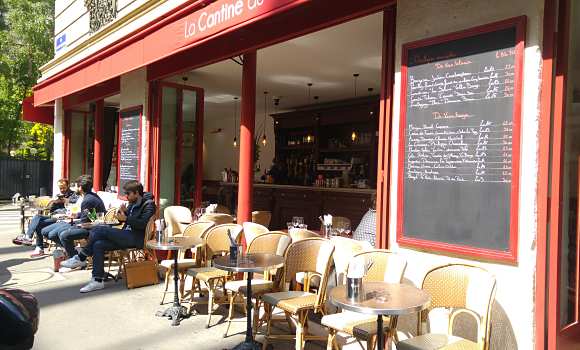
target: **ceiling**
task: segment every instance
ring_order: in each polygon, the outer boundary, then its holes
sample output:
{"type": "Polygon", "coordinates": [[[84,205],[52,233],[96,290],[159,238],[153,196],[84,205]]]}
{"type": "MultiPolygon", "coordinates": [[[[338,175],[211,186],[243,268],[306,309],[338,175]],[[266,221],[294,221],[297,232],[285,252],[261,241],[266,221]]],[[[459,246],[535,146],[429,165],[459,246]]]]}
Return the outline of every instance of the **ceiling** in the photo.
{"type": "MultiPolygon", "coordinates": [[[[279,111],[303,105],[309,104],[307,83],[312,83],[311,96],[319,96],[319,102],[335,101],[354,97],[354,82],[353,73],[358,73],[357,86],[357,96],[368,95],[367,88],[374,88],[373,94],[379,94],[381,63],[382,41],[382,13],[377,13],[369,16],[326,29],[269,47],[258,51],[256,107],[257,115],[262,115],[264,108],[264,91],[268,91],[267,99],[268,113],[274,112],[273,97],[280,97],[279,111]]],[[[233,118],[234,108],[234,96],[240,96],[242,67],[232,60],[227,60],[175,76],[165,80],[184,84],[183,78],[187,77],[186,84],[205,88],[205,110],[206,118],[233,118]]]]}

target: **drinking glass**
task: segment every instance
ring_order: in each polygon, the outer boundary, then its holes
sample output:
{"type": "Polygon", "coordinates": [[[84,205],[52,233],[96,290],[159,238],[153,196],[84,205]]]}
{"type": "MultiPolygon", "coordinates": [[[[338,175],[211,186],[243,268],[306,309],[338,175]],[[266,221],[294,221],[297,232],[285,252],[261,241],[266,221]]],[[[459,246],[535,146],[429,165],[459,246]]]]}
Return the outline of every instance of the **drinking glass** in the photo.
{"type": "Polygon", "coordinates": [[[344,224],[342,223],[336,225],[336,229],[337,235],[342,236],[342,235],[344,232],[344,224]]]}
{"type": "Polygon", "coordinates": [[[294,228],[294,222],[287,222],[287,227],[288,231],[289,231],[294,228]]]}
{"type": "Polygon", "coordinates": [[[300,223],[299,217],[295,216],[292,219],[292,221],[293,227],[297,228],[300,223]]]}
{"type": "Polygon", "coordinates": [[[200,207],[199,207],[195,209],[194,214],[194,220],[197,221],[203,216],[204,209],[200,207]]]}

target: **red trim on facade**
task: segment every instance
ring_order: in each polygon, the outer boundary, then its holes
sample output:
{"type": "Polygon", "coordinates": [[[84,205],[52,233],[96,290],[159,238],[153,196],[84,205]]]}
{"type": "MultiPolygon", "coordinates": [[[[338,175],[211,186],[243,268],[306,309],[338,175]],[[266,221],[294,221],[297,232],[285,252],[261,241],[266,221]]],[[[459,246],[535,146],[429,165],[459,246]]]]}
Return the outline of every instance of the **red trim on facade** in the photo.
{"type": "MultiPolygon", "coordinates": [[[[138,175],[136,180],[141,182],[140,176],[141,176],[142,149],[141,148],[142,144],[143,122],[143,105],[138,105],[119,110],[118,115],[118,122],[117,145],[117,165],[116,169],[117,173],[116,180],[117,186],[120,186],[120,154],[122,122],[121,113],[126,112],[139,110],[139,125],[138,148],[138,161],[137,167],[138,171],[138,175]]],[[[126,200],[126,196],[124,194],[123,189],[119,187],[117,196],[119,199],[126,200]]]]}
{"type": "Polygon", "coordinates": [[[376,247],[387,249],[389,246],[389,230],[390,210],[389,197],[391,185],[390,181],[391,177],[391,132],[393,100],[394,80],[394,70],[395,44],[396,36],[395,32],[396,24],[396,8],[392,7],[385,10],[383,16],[383,39],[382,56],[381,79],[381,94],[379,116],[379,127],[377,181],[376,207],[377,213],[377,223],[376,247]]]}
{"type": "Polygon", "coordinates": [[[94,120],[95,130],[94,148],[93,171],[93,188],[95,192],[100,191],[102,183],[102,159],[103,155],[102,153],[101,144],[104,134],[104,100],[98,100],[95,104],[94,120]]]}
{"type": "Polygon", "coordinates": [[[252,220],[253,178],[254,138],[256,102],[256,84],[257,62],[257,55],[256,50],[248,53],[244,54],[242,78],[240,129],[239,174],[237,217],[237,222],[241,224],[252,220]]]}
{"type": "Polygon", "coordinates": [[[70,109],[81,104],[83,104],[97,101],[116,94],[120,93],[120,77],[116,77],[109,80],[90,87],[67,96],[63,96],[63,109],[70,109]]]}
{"type": "Polygon", "coordinates": [[[161,79],[175,74],[221,61],[225,59],[282,42],[374,13],[396,3],[391,0],[360,0],[356,1],[344,1],[334,2],[330,7],[327,2],[317,1],[310,1],[296,4],[290,9],[283,8],[272,12],[265,16],[251,20],[243,24],[243,30],[239,30],[242,24],[230,28],[222,32],[219,37],[211,40],[202,40],[170,56],[148,65],[147,79],[151,81],[161,79]]]}
{"type": "Polygon", "coordinates": [[[526,16],[521,16],[461,31],[409,43],[403,45],[401,73],[401,104],[400,113],[399,142],[398,206],[397,229],[397,242],[401,245],[432,251],[442,251],[465,256],[517,264],[518,246],[518,222],[519,178],[521,115],[522,82],[523,76],[523,57],[525,42],[526,16]],[[404,206],[404,151],[406,136],[405,130],[406,120],[407,55],[410,49],[468,37],[510,27],[516,27],[516,45],[513,120],[512,149],[512,171],[510,221],[510,238],[508,251],[500,251],[432,241],[406,237],[403,232],[404,206]]]}
{"type": "Polygon", "coordinates": [[[218,11],[220,7],[225,1],[219,1],[212,3],[206,1],[189,4],[181,11],[172,11],[171,21],[163,21],[166,17],[159,17],[148,25],[155,28],[150,30],[142,27],[141,32],[121,42],[118,47],[112,47],[104,50],[108,55],[96,55],[100,58],[96,61],[93,56],[83,61],[90,61],[85,65],[77,64],[75,69],[68,69],[64,72],[39,84],[34,88],[35,94],[35,103],[44,103],[115,77],[169,56],[185,48],[222,35],[224,31],[233,29],[304,3],[309,0],[271,0],[251,10],[246,5],[242,12],[230,20],[204,29],[198,28],[194,34],[185,30],[190,24],[188,20],[194,20],[204,12],[196,13],[202,7],[206,6],[207,11],[218,11]],[[164,22],[158,26],[157,22],[164,22]]]}
{"type": "Polygon", "coordinates": [[[22,102],[22,112],[21,117],[23,121],[53,125],[54,123],[54,106],[41,106],[35,107],[34,105],[33,96],[29,96],[24,98],[22,102]]]}

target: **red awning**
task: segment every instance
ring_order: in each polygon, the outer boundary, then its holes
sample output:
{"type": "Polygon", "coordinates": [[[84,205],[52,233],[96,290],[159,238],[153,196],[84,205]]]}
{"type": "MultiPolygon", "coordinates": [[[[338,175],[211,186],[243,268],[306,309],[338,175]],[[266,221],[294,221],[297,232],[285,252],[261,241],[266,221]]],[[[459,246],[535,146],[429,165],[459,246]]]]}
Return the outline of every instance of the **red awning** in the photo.
{"type": "Polygon", "coordinates": [[[53,125],[54,123],[54,106],[42,106],[34,107],[34,101],[33,96],[28,96],[23,100],[22,105],[22,120],[30,122],[40,123],[44,124],[53,125]]]}

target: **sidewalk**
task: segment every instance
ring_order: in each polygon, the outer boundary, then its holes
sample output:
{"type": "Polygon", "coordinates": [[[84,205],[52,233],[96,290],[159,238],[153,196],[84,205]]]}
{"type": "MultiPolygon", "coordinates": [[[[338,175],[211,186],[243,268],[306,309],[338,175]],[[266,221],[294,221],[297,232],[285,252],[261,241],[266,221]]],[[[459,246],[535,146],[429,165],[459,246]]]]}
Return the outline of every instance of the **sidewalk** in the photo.
{"type": "MultiPolygon", "coordinates": [[[[230,349],[244,339],[245,322],[234,322],[230,330],[231,337],[223,338],[226,325],[219,317],[227,314],[227,309],[222,307],[215,312],[212,323],[223,322],[206,330],[204,311],[200,308],[200,315],[184,320],[180,327],[172,327],[169,320],[156,317],[155,312],[166,307],[158,305],[162,296],[163,284],[130,290],[126,289],[124,280],[107,282],[104,290],[81,295],[78,290],[90,280],[90,271],[76,271],[66,274],[54,273],[51,268],[52,258],[29,259],[30,247],[16,246],[11,243],[11,239],[19,232],[19,225],[2,223],[4,217],[0,217],[0,287],[20,288],[31,292],[37,297],[40,307],[40,324],[33,350],[58,350],[79,349],[87,350],[140,349],[154,350],[167,349],[230,349]]],[[[294,342],[274,343],[274,349],[294,349],[294,342]]],[[[306,349],[323,349],[326,344],[307,344],[306,349]]],[[[172,293],[165,300],[172,300],[172,293]]]]}

